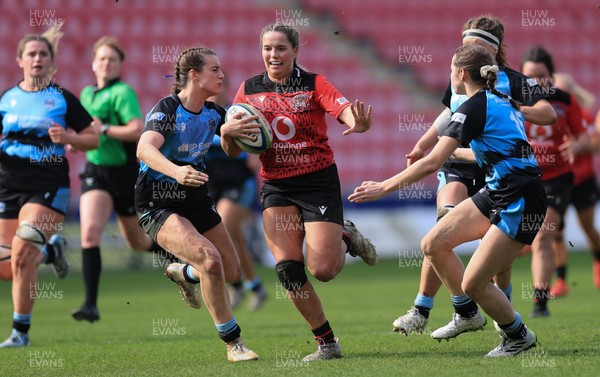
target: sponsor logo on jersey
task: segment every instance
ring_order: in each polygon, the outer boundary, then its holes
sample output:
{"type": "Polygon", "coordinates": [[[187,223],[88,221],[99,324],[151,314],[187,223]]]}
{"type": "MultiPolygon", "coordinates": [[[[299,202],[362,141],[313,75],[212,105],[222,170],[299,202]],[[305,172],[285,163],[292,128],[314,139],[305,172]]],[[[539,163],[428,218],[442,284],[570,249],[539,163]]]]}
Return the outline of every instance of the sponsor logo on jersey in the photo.
{"type": "Polygon", "coordinates": [[[156,120],[160,121],[165,119],[166,118],[166,114],[161,112],[155,112],[149,117],[148,121],[156,120]]]}
{"type": "Polygon", "coordinates": [[[336,99],[336,101],[339,103],[337,104],[343,105],[345,103],[350,102],[344,97],[341,97],[336,99]]]}
{"type": "Polygon", "coordinates": [[[528,78],[526,81],[528,85],[534,87],[532,86],[537,86],[538,84],[536,80],[532,78],[528,78]]]}
{"type": "Polygon", "coordinates": [[[466,118],[466,115],[462,113],[454,113],[452,117],[451,118],[451,122],[457,122],[463,124],[466,118]]]}

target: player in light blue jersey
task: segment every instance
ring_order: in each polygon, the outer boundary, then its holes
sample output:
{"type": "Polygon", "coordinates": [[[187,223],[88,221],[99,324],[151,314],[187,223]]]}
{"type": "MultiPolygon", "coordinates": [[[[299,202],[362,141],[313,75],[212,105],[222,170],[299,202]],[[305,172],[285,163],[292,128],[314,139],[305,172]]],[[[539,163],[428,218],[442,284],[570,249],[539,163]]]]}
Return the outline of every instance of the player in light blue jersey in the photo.
{"type": "Polygon", "coordinates": [[[145,128],[138,144],[137,155],[141,159],[140,172],[135,189],[135,202],[140,224],[156,243],[187,264],[173,263],[167,267],[166,275],[178,285],[188,305],[200,309],[201,301],[197,286],[200,282],[203,299],[221,337],[227,345],[227,356],[229,361],[234,362],[258,359],[258,355],[245,346],[240,336],[241,330],[232,312],[225,283],[240,280],[240,263],[229,235],[208,193],[205,157],[215,134],[251,139],[250,134],[260,132],[254,121],[258,117],[249,117],[243,120],[235,118],[225,123],[225,109],[205,99],[221,91],[224,76],[216,52],[207,48],[191,48],[183,51],[178,58],[175,73],[175,84],[171,95],[160,100],[147,115],[145,128]]]}
{"type": "Polygon", "coordinates": [[[542,224],[547,204],[541,180],[541,172],[525,134],[524,121],[517,102],[494,88],[498,66],[492,66],[493,58],[484,48],[475,44],[467,44],[458,48],[452,62],[451,84],[456,92],[466,94],[470,98],[454,112],[451,122],[430,154],[416,162],[402,172],[382,182],[365,181],[348,199],[354,202],[371,201],[422,179],[437,170],[462,143],[469,144],[479,165],[486,172],[486,186],[470,199],[464,200],[438,222],[421,242],[421,247],[437,274],[453,296],[466,294],[499,324],[502,343],[485,356],[492,357],[513,356],[536,345],[536,336],[525,327],[519,314],[515,312],[508,298],[500,289],[490,282],[496,274],[508,270],[523,247],[532,243],[542,224]],[[477,239],[482,240],[466,268],[453,251],[454,246],[477,239]]]}
{"type": "MultiPolygon", "coordinates": [[[[527,120],[541,124],[552,124],[556,118],[553,108],[546,99],[547,95],[542,91],[535,81],[508,67],[504,37],[504,25],[500,20],[489,15],[482,15],[470,19],[464,24],[462,32],[463,44],[477,44],[483,47],[491,54],[499,68],[497,75],[496,90],[515,99],[522,104],[521,110],[527,120]]],[[[471,153],[467,144],[456,151],[452,159],[446,161],[437,174],[439,182],[436,200],[438,221],[459,203],[477,193],[485,184],[485,173],[475,163],[461,160],[461,155],[471,153]]],[[[427,325],[430,311],[433,307],[435,297],[442,283],[425,257],[421,272],[419,290],[414,302],[414,306],[393,322],[393,330],[407,335],[414,332],[419,333],[424,331],[427,325]]],[[[477,331],[485,326],[486,320],[479,312],[477,307],[467,295],[451,296],[455,312],[452,319],[448,324],[437,329],[430,334],[436,340],[453,338],[464,332],[477,331]]],[[[450,84],[441,102],[447,106],[423,137],[418,141],[411,152],[407,156],[408,166],[423,157],[425,153],[433,147],[449,124],[451,116],[467,99],[466,95],[456,93],[450,84]]],[[[510,297],[512,289],[510,281],[510,269],[496,277],[496,284],[510,297]]]]}
{"type": "Polygon", "coordinates": [[[70,145],[79,150],[89,150],[98,147],[98,137],[91,126],[92,119],[79,102],[69,91],[54,83],[53,76],[55,69],[55,43],[61,37],[57,27],[42,35],[27,35],[18,43],[17,60],[25,78],[0,97],[0,121],[4,137],[0,144],[0,243],[2,250],[12,249],[12,295],[14,308],[12,334],[7,340],[0,344],[0,348],[28,346],[29,342],[28,332],[30,328],[33,306],[36,297],[37,279],[36,267],[43,262],[52,265],[58,277],[64,278],[69,268],[63,252],[64,240],[57,232],[61,230],[70,197],[69,165],[65,155],[65,145],[70,145]],[[67,128],[74,129],[74,133],[65,132],[67,128]]]}

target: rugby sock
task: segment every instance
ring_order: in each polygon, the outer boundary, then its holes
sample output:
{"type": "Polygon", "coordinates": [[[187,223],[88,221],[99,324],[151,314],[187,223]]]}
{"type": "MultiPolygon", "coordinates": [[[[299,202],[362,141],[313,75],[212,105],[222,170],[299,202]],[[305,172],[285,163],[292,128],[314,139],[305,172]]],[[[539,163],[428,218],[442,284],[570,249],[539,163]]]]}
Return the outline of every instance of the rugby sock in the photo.
{"type": "Polygon", "coordinates": [[[509,283],[509,286],[507,288],[501,289],[504,294],[505,294],[509,301],[511,301],[512,288],[512,283],[509,283]]]}
{"type": "Polygon", "coordinates": [[[82,265],[85,295],[86,297],[84,305],[96,307],[97,305],[97,299],[100,275],[102,267],[100,251],[100,247],[82,248],[82,265]]]}
{"type": "Polygon", "coordinates": [[[53,262],[55,258],[55,250],[53,246],[49,244],[44,244],[41,250],[41,251],[44,256],[44,262],[45,264],[49,264],[53,262]]]}
{"type": "Polygon", "coordinates": [[[540,289],[536,288],[535,290],[534,288],[534,304],[539,307],[542,308],[546,308],[549,296],[549,290],[547,289],[540,289]]]}
{"type": "Polygon", "coordinates": [[[253,279],[245,282],[245,286],[246,290],[252,291],[255,292],[259,291],[261,289],[262,285],[261,279],[258,277],[256,277],[253,279]]]}
{"type": "Polygon", "coordinates": [[[352,238],[349,233],[345,232],[342,232],[342,239],[345,244],[346,244],[347,248],[346,253],[349,253],[351,250],[352,238]]]}
{"type": "Polygon", "coordinates": [[[461,294],[463,295],[457,296],[452,295],[451,298],[456,314],[457,313],[462,317],[467,317],[465,318],[473,317],[478,312],[478,308],[476,303],[470,298],[465,294],[461,294]]]}
{"type": "Polygon", "coordinates": [[[566,265],[561,265],[563,266],[559,266],[556,268],[557,274],[557,276],[559,279],[566,280],[566,277],[567,269],[566,265]]]}
{"type": "Polygon", "coordinates": [[[521,339],[525,338],[527,334],[527,330],[522,322],[520,314],[516,312],[516,319],[512,323],[501,325],[503,324],[499,324],[499,326],[506,334],[509,338],[514,339],[521,339]]]}
{"type": "Polygon", "coordinates": [[[594,258],[596,261],[600,261],[600,250],[595,250],[593,253],[594,258]]]}
{"type": "Polygon", "coordinates": [[[215,323],[216,328],[219,332],[219,336],[225,343],[230,342],[240,337],[241,329],[237,323],[234,316],[230,321],[220,324],[215,323]]]}
{"type": "Polygon", "coordinates": [[[414,302],[415,306],[421,315],[428,319],[430,311],[432,309],[434,301],[434,297],[426,296],[419,294],[417,294],[417,295],[414,302]]]}
{"type": "Polygon", "coordinates": [[[231,284],[234,289],[239,291],[240,290],[243,288],[243,280],[239,280],[239,281],[232,283],[231,284]]]}
{"type": "Polygon", "coordinates": [[[314,335],[315,339],[319,345],[322,345],[330,343],[335,343],[335,337],[333,331],[330,326],[328,320],[322,325],[315,329],[311,330],[314,335]]]}
{"type": "Polygon", "coordinates": [[[193,274],[193,266],[186,264],[184,267],[184,272],[183,274],[186,281],[196,284],[200,282],[193,274]]]}
{"type": "Polygon", "coordinates": [[[13,312],[13,328],[18,331],[24,334],[27,334],[29,329],[31,325],[31,319],[32,315],[31,313],[27,314],[19,314],[15,312],[13,312]]]}

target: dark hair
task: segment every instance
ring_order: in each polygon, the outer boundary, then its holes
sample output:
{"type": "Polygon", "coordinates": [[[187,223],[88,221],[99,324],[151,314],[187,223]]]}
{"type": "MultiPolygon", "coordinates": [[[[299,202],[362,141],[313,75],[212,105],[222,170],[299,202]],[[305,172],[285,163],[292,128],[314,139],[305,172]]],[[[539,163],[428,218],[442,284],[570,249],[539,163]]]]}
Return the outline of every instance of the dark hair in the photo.
{"type": "Polygon", "coordinates": [[[552,56],[542,47],[536,44],[524,53],[521,59],[520,66],[522,71],[524,63],[529,61],[536,63],[543,63],[549,71],[550,77],[554,76],[555,68],[552,56]]]}
{"type": "Polygon", "coordinates": [[[102,36],[95,44],[93,49],[93,53],[94,59],[99,48],[103,46],[107,46],[111,48],[116,51],[119,57],[121,62],[125,60],[125,54],[123,49],[119,43],[116,37],[110,36],[102,36]]]}
{"type": "Polygon", "coordinates": [[[176,94],[180,92],[182,88],[186,86],[189,76],[189,71],[194,70],[198,72],[202,71],[203,67],[206,63],[206,55],[217,55],[215,51],[209,48],[203,47],[195,47],[186,49],[178,56],[175,68],[175,82],[173,85],[172,92],[176,94]]]}
{"type": "Polygon", "coordinates": [[[482,46],[475,44],[468,44],[458,47],[455,53],[455,58],[454,65],[458,68],[464,69],[468,74],[471,80],[476,84],[480,85],[499,97],[508,99],[513,107],[518,110],[520,109],[520,104],[509,96],[502,93],[496,90],[495,86],[497,79],[496,73],[491,70],[487,72],[486,77],[482,77],[481,68],[484,66],[492,66],[494,61],[489,52],[482,46]]]}
{"type": "Polygon", "coordinates": [[[506,54],[506,46],[503,42],[504,36],[504,27],[502,21],[499,19],[490,15],[479,15],[481,16],[474,17],[468,20],[463,26],[463,31],[470,29],[476,29],[485,31],[497,37],[500,43],[496,54],[495,59],[498,65],[509,67],[509,66],[506,54]]]}
{"type": "MultiPolygon", "coordinates": [[[[266,26],[261,30],[260,37],[261,48],[262,46],[262,42],[264,34],[268,32],[280,32],[285,34],[293,49],[299,47],[300,42],[299,41],[299,32],[294,27],[287,25],[275,23],[274,24],[270,24],[266,26]]],[[[302,68],[297,63],[297,59],[294,59],[294,67],[302,68]]]]}

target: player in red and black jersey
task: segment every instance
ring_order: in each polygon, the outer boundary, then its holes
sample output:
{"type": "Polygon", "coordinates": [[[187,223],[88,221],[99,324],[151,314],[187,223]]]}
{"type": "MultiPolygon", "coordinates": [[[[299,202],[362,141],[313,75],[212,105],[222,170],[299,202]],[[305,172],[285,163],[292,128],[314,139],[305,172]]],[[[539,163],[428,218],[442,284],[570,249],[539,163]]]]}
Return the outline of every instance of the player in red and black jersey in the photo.
{"type": "MultiPolygon", "coordinates": [[[[594,225],[595,211],[595,206],[600,198],[600,190],[597,185],[593,167],[592,157],[594,140],[598,140],[598,133],[594,125],[594,116],[586,109],[593,105],[596,98],[576,83],[570,75],[563,73],[555,73],[554,78],[555,87],[571,92],[581,107],[583,123],[586,133],[581,135],[576,141],[571,143],[571,151],[574,156],[573,166],[574,184],[570,202],[576,209],[580,226],[586,234],[590,248],[593,254],[593,280],[595,288],[600,289],[600,234],[594,225]]],[[[556,265],[557,279],[550,289],[551,297],[560,297],[568,294],[567,273],[567,250],[561,231],[556,241],[556,265]]],[[[563,230],[564,222],[561,222],[560,230],[563,230]]]]}
{"type": "MultiPolygon", "coordinates": [[[[376,263],[377,256],[373,245],[359,233],[350,221],[344,222],[339,178],[332,151],[328,141],[325,113],[328,113],[349,127],[343,135],[366,132],[371,127],[371,109],[365,110],[364,103],[357,101],[354,107],[321,75],[308,72],[296,64],[299,45],[298,32],[292,27],[279,24],[270,24],[261,31],[262,58],[267,71],[242,82],[233,103],[247,103],[259,109],[271,124],[274,133],[273,146],[260,156],[262,164],[261,175],[264,181],[261,193],[264,225],[267,243],[277,263],[276,272],[283,288],[311,328],[319,346],[316,352],[305,357],[304,361],[341,357],[341,350],[323,311],[320,301],[305,272],[305,262],[313,276],[322,282],[333,279],[343,268],[346,251],[372,265],[376,263]],[[306,241],[306,259],[303,254],[303,242],[306,241]]],[[[229,156],[236,156],[241,150],[226,134],[221,140],[223,148],[229,156]]]]}
{"type": "Polygon", "coordinates": [[[541,87],[549,94],[548,99],[557,114],[557,122],[551,127],[542,127],[526,121],[526,129],[529,141],[535,152],[537,161],[543,172],[542,181],[548,198],[548,207],[542,228],[532,245],[532,271],[535,288],[533,317],[548,316],[547,303],[549,296],[549,285],[554,267],[554,241],[571,196],[574,178],[568,150],[564,148],[564,143],[570,138],[585,132],[582,125],[581,109],[571,94],[551,86],[551,79],[554,72],[554,65],[551,55],[541,47],[535,46],[525,52],[521,60],[521,69],[524,74],[537,80],[541,87]]]}

